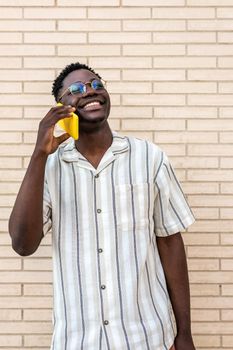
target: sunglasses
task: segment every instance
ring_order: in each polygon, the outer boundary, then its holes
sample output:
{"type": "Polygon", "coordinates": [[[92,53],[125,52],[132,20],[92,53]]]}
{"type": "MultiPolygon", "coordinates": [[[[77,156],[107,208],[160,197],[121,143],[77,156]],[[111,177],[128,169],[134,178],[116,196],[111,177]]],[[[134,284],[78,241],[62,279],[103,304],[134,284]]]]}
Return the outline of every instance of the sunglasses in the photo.
{"type": "Polygon", "coordinates": [[[105,82],[102,81],[98,79],[92,79],[94,80],[85,83],[78,81],[70,85],[64,92],[60,97],[58,101],[60,101],[65,94],[69,91],[69,92],[71,95],[82,94],[86,93],[87,89],[87,85],[88,85],[94,90],[106,89],[105,88],[105,82]]]}

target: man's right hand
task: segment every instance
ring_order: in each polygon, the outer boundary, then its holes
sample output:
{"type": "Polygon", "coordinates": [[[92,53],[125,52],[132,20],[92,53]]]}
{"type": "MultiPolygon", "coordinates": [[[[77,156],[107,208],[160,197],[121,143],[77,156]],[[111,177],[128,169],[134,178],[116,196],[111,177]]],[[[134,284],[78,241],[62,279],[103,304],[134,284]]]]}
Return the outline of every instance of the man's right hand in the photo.
{"type": "Polygon", "coordinates": [[[35,149],[34,153],[41,154],[47,156],[55,152],[60,144],[69,138],[70,136],[67,132],[58,137],[54,137],[54,129],[57,122],[61,119],[71,117],[73,112],[75,111],[75,108],[70,106],[57,106],[52,108],[51,108],[44,118],[40,121],[35,149]]]}

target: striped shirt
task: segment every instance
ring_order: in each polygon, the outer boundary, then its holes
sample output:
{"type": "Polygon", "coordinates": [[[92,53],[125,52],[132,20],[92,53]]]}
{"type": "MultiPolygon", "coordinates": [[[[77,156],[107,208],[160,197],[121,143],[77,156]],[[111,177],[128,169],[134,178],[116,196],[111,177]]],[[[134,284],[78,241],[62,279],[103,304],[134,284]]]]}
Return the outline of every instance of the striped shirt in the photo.
{"type": "Polygon", "coordinates": [[[55,153],[49,156],[46,166],[44,194],[44,235],[52,228],[54,291],[54,329],[51,350],[168,350],[172,346],[176,332],[163,270],[160,260],[156,243],[156,236],[167,236],[183,230],[193,223],[194,219],[167,157],[161,149],[152,143],[134,138],[122,137],[113,132],[113,141],[96,170],[77,150],[73,140],[66,144],[61,145],[55,153]]]}

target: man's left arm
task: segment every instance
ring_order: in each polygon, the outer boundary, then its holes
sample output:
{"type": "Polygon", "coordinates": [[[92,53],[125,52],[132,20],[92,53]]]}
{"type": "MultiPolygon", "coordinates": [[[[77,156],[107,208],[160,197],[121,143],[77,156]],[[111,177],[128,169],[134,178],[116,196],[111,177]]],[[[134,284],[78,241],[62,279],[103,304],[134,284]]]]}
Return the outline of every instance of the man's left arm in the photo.
{"type": "Polygon", "coordinates": [[[177,326],[177,335],[175,339],[175,344],[176,350],[195,350],[195,347],[193,343],[191,331],[190,308],[190,297],[187,264],[183,240],[180,233],[176,233],[166,237],[157,237],[157,243],[161,261],[164,271],[168,290],[174,313],[177,326]]]}

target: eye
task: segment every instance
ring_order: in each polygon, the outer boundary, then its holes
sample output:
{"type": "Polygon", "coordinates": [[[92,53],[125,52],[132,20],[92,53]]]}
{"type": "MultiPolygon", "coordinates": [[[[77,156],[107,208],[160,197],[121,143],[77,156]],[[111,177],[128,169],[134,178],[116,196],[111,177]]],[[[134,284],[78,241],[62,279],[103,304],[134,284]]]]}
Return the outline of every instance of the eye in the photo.
{"type": "Polygon", "coordinates": [[[97,90],[98,89],[103,89],[104,87],[103,83],[99,80],[96,79],[92,81],[92,87],[97,90]]]}
{"type": "Polygon", "coordinates": [[[76,84],[72,84],[69,88],[70,93],[72,94],[76,94],[83,93],[83,84],[81,83],[74,83],[76,84]]]}

